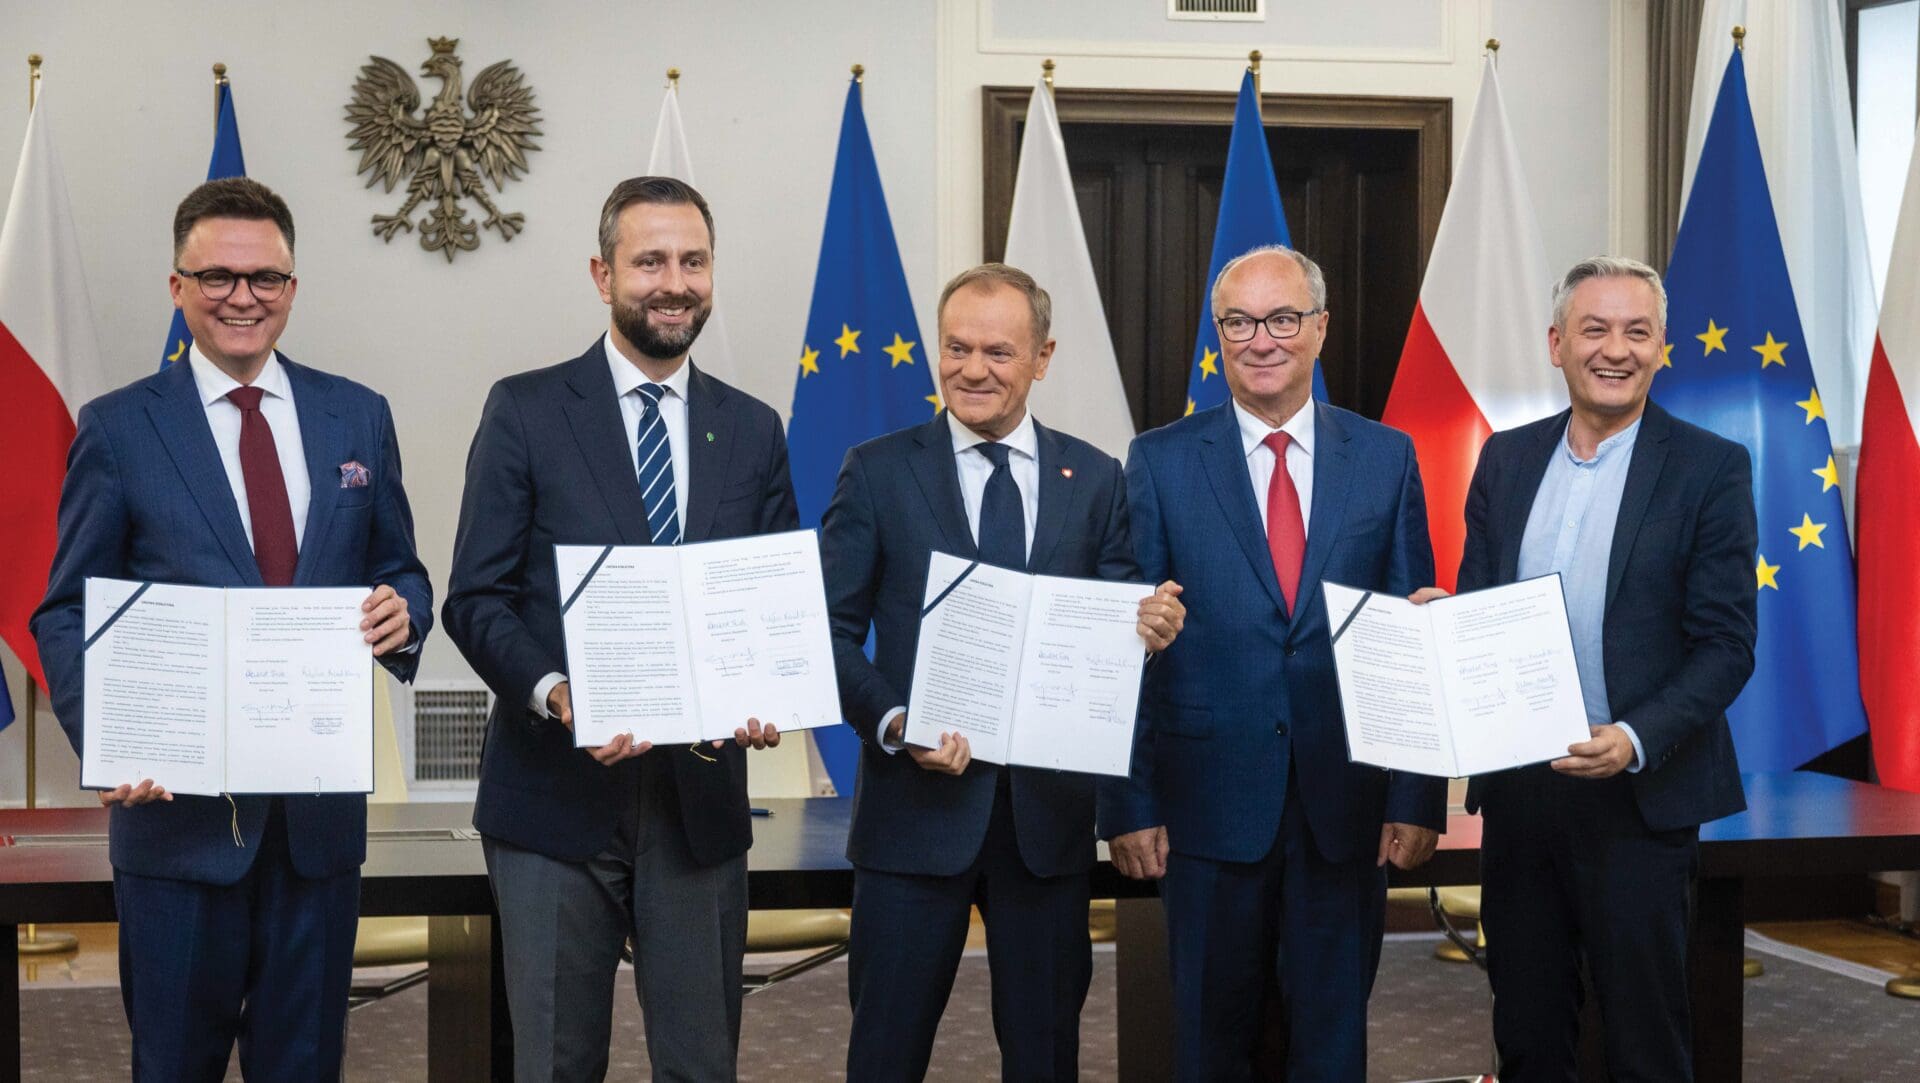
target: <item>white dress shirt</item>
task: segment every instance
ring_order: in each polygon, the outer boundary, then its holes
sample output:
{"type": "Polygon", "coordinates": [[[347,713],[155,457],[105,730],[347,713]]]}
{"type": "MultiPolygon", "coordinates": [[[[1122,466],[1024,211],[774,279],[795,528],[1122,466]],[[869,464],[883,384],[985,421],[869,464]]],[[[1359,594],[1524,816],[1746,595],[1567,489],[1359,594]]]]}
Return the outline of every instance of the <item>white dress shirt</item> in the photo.
{"type": "MultiPolygon", "coordinates": [[[[666,379],[658,382],[667,388],[658,403],[669,444],[672,474],[679,520],[683,533],[687,522],[686,509],[689,490],[690,460],[687,395],[690,377],[689,360],[684,362],[666,379]]],[[[638,388],[644,383],[654,382],[620,352],[612,342],[610,330],[603,338],[603,347],[613,380],[626,438],[626,447],[637,485],[639,465],[637,443],[646,402],[638,388]]],[[[564,674],[553,671],[537,682],[530,698],[532,708],[543,717],[551,717],[546,702],[553,688],[567,679],[564,674]]]]}
{"type": "MultiPolygon", "coordinates": [[[[311,482],[298,418],[287,373],[275,354],[270,356],[252,386],[262,390],[260,409],[271,430],[292,516],[296,548],[302,543],[311,499],[311,482]]],[[[207,359],[195,345],[189,352],[191,371],[245,531],[250,548],[253,544],[253,530],[239,447],[243,411],[225,396],[242,385],[207,359]]]]}
{"type": "MultiPolygon", "coordinates": [[[[969,527],[978,545],[980,534],[980,518],[985,489],[994,469],[990,460],[974,449],[990,440],[970,429],[948,411],[947,415],[963,504],[969,527]]],[[[999,442],[1009,448],[1009,470],[1020,493],[1025,529],[1026,552],[1030,560],[1038,510],[1039,468],[1037,457],[1037,435],[1031,415],[1027,413],[1010,433],[999,442]]],[[[878,725],[877,738],[881,747],[891,753],[905,746],[887,740],[887,732],[893,720],[907,710],[903,705],[887,711],[878,725]]]]}
{"type": "Polygon", "coordinates": [[[1270,433],[1283,430],[1291,437],[1286,454],[1286,468],[1298,494],[1304,539],[1309,536],[1312,500],[1315,407],[1311,399],[1276,430],[1234,400],[1233,407],[1240,432],[1261,528],[1264,534],[1268,520],[1267,509],[1268,491],[1275,463],[1275,454],[1264,442],[1270,433]]]}

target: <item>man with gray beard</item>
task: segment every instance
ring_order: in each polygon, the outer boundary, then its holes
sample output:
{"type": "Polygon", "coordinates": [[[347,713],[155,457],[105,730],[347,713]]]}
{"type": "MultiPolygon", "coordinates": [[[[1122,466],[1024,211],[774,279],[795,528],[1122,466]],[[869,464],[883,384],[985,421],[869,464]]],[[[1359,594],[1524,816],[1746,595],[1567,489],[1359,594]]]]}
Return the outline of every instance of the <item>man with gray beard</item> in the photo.
{"type": "Polygon", "coordinates": [[[600,1080],[607,1072],[614,982],[624,941],[633,942],[636,985],[656,1080],[733,1080],[741,1014],[741,967],[747,919],[746,853],[751,839],[744,750],[778,744],[776,727],[742,718],[734,742],[656,749],[626,733],[598,748],[576,749],[554,558],[554,544],[674,544],[790,530],[798,526],[784,434],[775,410],[697,369],[688,356],[712,305],[714,248],[711,212],[696,190],[672,178],[641,177],[619,183],[604,205],[592,275],[612,318],[608,332],[573,361],[509,377],[493,386],[470,452],[445,615],[451,637],[495,696],[475,809],[500,920],[516,1079],[600,1080]]]}

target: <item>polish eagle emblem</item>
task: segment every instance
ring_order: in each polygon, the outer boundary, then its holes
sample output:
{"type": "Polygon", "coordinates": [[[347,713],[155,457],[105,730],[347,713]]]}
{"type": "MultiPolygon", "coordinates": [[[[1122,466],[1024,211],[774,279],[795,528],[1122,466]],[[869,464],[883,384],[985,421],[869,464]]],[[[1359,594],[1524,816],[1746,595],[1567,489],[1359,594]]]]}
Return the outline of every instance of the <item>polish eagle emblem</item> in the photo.
{"type": "Polygon", "coordinates": [[[358,172],[369,174],[366,187],[383,180],[387,192],[404,181],[407,199],[395,214],[372,216],[373,232],[389,243],[396,232],[413,230],[412,211],[424,203],[427,213],[417,222],[422,249],[442,252],[450,263],[458,251],[476,249],[481,229],[493,228],[507,241],[524,228],[524,214],[502,212],[487,193],[483,179],[492,181],[496,191],[528,169],[525,152],[539,149],[532,138],[541,134],[532,90],[517,67],[507,60],[490,64],[474,78],[463,108],[461,59],[455,54],[459,39],[430,38],[431,55],[422,65],[420,74],[440,79],[443,87],[423,113],[417,84],[399,64],[375,55],[361,68],[345,118],[352,124],[350,149],[363,151],[358,172]],[[468,221],[461,199],[474,199],[487,214],[481,222],[468,221]]]}

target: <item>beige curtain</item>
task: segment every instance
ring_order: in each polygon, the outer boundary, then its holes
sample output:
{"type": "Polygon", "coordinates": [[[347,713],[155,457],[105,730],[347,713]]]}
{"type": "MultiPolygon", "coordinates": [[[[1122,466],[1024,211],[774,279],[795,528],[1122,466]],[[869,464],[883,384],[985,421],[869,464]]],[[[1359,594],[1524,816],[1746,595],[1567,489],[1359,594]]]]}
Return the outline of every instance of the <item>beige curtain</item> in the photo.
{"type": "Polygon", "coordinates": [[[1652,266],[1664,273],[1679,224],[1687,131],[1694,71],[1705,0],[1650,0],[1648,22],[1649,91],[1648,100],[1648,245],[1652,266]]]}

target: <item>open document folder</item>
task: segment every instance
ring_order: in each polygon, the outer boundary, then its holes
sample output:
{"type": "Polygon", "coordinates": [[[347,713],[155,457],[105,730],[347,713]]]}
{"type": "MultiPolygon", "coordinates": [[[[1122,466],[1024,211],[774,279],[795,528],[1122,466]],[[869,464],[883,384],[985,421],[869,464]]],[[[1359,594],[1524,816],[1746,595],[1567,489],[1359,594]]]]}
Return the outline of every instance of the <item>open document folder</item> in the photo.
{"type": "Polygon", "coordinates": [[[1554,574],[1414,605],[1404,598],[1323,582],[1351,760],[1391,769],[1441,777],[1474,775],[1563,757],[1569,745],[1588,739],[1589,730],[1560,578],[1554,574]]]}
{"type": "Polygon", "coordinates": [[[371,793],[374,775],[373,728],[374,660],[359,625],[370,587],[230,588],[171,585],[89,577],[85,595],[83,788],[108,789],[150,778],[173,794],[371,793]]]}
{"type": "Polygon", "coordinates": [[[996,763],[1115,775],[1128,773],[1146,651],[1137,630],[1139,602],[1154,591],[1146,584],[1034,575],[933,552],[930,561],[905,737],[909,743],[937,748],[942,732],[959,732],[967,738],[973,759],[996,763]]]}
{"type": "Polygon", "coordinates": [[[732,737],[752,717],[787,731],[834,725],[841,717],[817,538],[813,531],[803,530],[673,546],[555,545],[555,555],[577,747],[597,747],[626,732],[639,741],[679,743],[732,737]]]}

